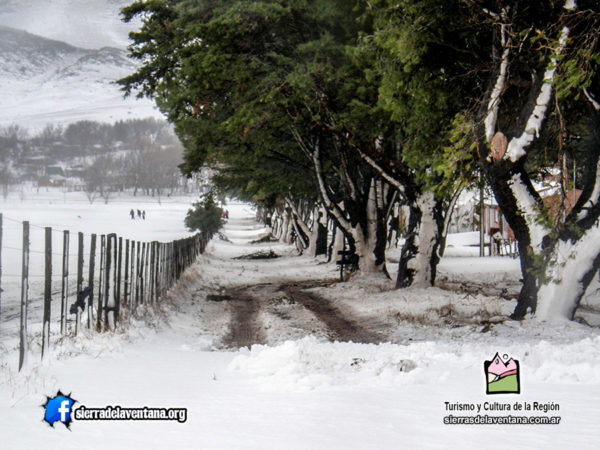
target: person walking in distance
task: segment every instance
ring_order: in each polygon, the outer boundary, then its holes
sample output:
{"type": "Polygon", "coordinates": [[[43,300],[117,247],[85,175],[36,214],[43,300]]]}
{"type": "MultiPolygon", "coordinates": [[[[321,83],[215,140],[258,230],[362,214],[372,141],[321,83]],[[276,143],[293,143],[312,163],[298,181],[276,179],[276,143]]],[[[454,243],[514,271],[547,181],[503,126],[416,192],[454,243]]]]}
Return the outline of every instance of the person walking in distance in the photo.
{"type": "Polygon", "coordinates": [[[135,213],[133,209],[131,209],[129,214],[130,214],[131,219],[134,220],[135,218],[135,213]]]}

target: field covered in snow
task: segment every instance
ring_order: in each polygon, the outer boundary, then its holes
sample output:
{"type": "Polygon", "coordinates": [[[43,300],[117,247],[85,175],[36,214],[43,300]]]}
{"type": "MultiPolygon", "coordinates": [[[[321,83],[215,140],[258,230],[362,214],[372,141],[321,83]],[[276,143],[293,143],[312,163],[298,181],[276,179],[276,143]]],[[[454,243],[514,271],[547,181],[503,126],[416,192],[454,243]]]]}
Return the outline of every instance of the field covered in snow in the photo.
{"type": "MultiPolygon", "coordinates": [[[[356,277],[346,283],[338,283],[336,267],[321,260],[295,256],[292,248],[279,243],[251,244],[268,231],[254,221],[251,207],[229,203],[230,220],[221,239],[215,237],[196,265],[190,268],[157,310],[144,310],[128,318],[129,326],[114,334],[83,333],[76,338],[53,338],[50,357],[41,364],[36,347],[24,372],[16,373],[17,349],[15,340],[0,341],[0,433],[7,448],[248,448],[521,448],[598,448],[600,412],[600,331],[574,322],[551,326],[535,321],[514,322],[505,320],[515,303],[499,294],[489,295],[436,288],[394,291],[387,279],[356,277]],[[42,420],[46,395],[53,396],[59,389],[79,401],[75,406],[187,407],[187,422],[73,421],[70,431],[58,422],[53,430],[42,420]],[[509,355],[520,362],[521,394],[487,395],[483,363],[497,353],[509,355]],[[443,422],[449,415],[471,417],[560,417],[559,425],[448,425],[443,422]],[[238,321],[247,321],[256,345],[238,350],[234,344],[247,338],[234,333],[238,321]],[[272,249],[280,258],[257,260],[232,258],[272,249]],[[343,324],[355,334],[344,336],[343,324]],[[251,318],[238,314],[242,306],[251,318]],[[382,343],[367,343],[375,336],[382,343]]],[[[444,282],[455,286],[468,281],[511,286],[518,275],[518,265],[510,258],[461,258],[454,256],[443,259],[440,270],[444,282]]],[[[69,211],[86,232],[120,229],[124,236],[147,233],[126,219],[131,203],[111,203],[110,215],[103,220],[102,205],[82,206],[80,213],[69,211]]],[[[163,239],[185,235],[181,224],[175,225],[187,208],[180,204],[146,205],[149,218],[166,230],[163,239]]],[[[67,216],[52,216],[40,206],[28,212],[15,206],[4,214],[62,226],[67,216]]],[[[148,238],[160,238],[148,229],[148,238]]]]}
{"type": "MultiPolygon", "coordinates": [[[[23,221],[30,221],[30,279],[29,283],[30,321],[35,328],[37,321],[41,321],[41,307],[44,289],[44,227],[52,227],[52,256],[53,275],[52,289],[54,297],[60,299],[63,245],[63,230],[70,231],[69,258],[69,291],[72,299],[75,293],[77,269],[77,246],[78,232],[84,232],[84,273],[87,280],[91,234],[97,234],[97,246],[100,246],[100,234],[115,233],[122,238],[144,242],[157,241],[168,242],[193,235],[184,227],[184,218],[192,203],[198,199],[194,196],[179,196],[156,198],[142,196],[134,197],[130,195],[114,196],[107,205],[100,198],[90,204],[84,192],[63,192],[59,189],[47,188],[25,188],[21,191],[10,193],[7,199],[0,200],[0,212],[3,216],[2,262],[2,301],[0,307],[0,340],[17,333],[18,323],[14,320],[20,307],[22,249],[23,245],[23,221]],[[145,211],[146,219],[129,219],[130,209],[145,211]]],[[[52,321],[57,324],[60,319],[60,307],[53,307],[52,321]]],[[[100,270],[97,262],[96,271],[100,270]]]]}

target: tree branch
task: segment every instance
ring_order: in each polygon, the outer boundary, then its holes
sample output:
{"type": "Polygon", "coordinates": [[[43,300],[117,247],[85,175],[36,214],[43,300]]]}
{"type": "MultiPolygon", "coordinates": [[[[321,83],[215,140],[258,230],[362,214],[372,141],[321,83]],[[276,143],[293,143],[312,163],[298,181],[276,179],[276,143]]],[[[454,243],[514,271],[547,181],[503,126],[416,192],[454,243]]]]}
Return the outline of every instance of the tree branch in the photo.
{"type": "Polygon", "coordinates": [[[561,31],[558,48],[554,51],[554,55],[550,58],[550,63],[544,74],[543,82],[537,97],[535,106],[527,121],[524,131],[521,136],[512,138],[509,143],[504,158],[509,160],[514,163],[524,157],[527,153],[525,149],[539,136],[546,114],[548,106],[552,97],[552,86],[554,81],[557,64],[557,56],[561,55],[567,43],[569,32],[569,28],[565,26],[561,31]]]}
{"type": "Polygon", "coordinates": [[[499,74],[494,87],[490,95],[490,99],[488,105],[488,111],[485,119],[486,141],[491,142],[496,130],[497,119],[501,95],[505,88],[508,70],[508,60],[510,52],[510,48],[507,43],[506,36],[506,27],[503,23],[501,27],[502,39],[502,44],[504,48],[501,59],[499,74]]]}
{"type": "Polygon", "coordinates": [[[341,227],[343,227],[348,233],[352,228],[350,223],[343,215],[343,211],[330,199],[322,174],[322,168],[320,158],[320,151],[318,141],[312,154],[313,164],[319,188],[321,196],[322,197],[324,206],[328,209],[335,218],[341,227]]]}

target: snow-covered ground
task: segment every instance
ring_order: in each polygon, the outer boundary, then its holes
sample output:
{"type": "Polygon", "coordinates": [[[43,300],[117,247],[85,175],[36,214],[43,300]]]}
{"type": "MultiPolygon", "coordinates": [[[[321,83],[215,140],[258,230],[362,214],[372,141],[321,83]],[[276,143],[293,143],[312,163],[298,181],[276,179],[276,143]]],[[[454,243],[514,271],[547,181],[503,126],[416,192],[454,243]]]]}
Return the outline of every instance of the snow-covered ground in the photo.
{"type": "Polygon", "coordinates": [[[31,33],[51,39],[67,42],[72,45],[92,49],[110,46],[124,49],[128,44],[128,33],[139,27],[140,23],[138,19],[129,24],[120,21],[120,9],[133,2],[127,0],[1,0],[0,5],[0,25],[22,29],[31,33]]]}
{"type": "MultiPolygon", "coordinates": [[[[230,220],[223,233],[230,242],[215,238],[197,264],[189,269],[157,311],[147,310],[129,318],[129,326],[114,334],[83,333],[75,339],[53,339],[50,358],[40,364],[38,348],[33,348],[26,371],[16,374],[16,342],[1,342],[0,374],[0,433],[7,448],[239,448],[532,448],[597,448],[600,392],[600,336],[597,330],[573,322],[550,329],[539,323],[503,321],[514,305],[513,301],[497,297],[438,289],[392,291],[388,280],[358,277],[345,284],[337,283],[335,266],[294,254],[292,248],[278,243],[250,244],[267,231],[252,220],[253,212],[247,205],[229,203],[230,220]],[[105,405],[187,407],[187,422],[74,421],[69,432],[60,422],[52,429],[42,420],[46,395],[53,396],[59,389],[90,408],[105,405]],[[330,342],[331,330],[315,311],[303,307],[295,289],[312,280],[326,280],[319,286],[305,291],[332,305],[334,311],[365,331],[377,330],[385,343],[330,342]],[[509,355],[520,362],[521,394],[487,395],[483,364],[497,353],[509,355]],[[561,416],[560,425],[444,425],[444,416],[477,416],[477,411],[449,410],[455,404],[481,406],[480,416],[561,416]],[[237,350],[225,349],[236,304],[250,303],[256,294],[254,315],[263,344],[237,350]],[[273,250],[280,258],[261,260],[231,259],[259,251],[273,250]],[[514,404],[526,406],[548,405],[559,410],[513,411],[514,404]],[[498,410],[508,403],[512,410],[498,410]]],[[[514,261],[450,257],[442,262],[441,271],[448,281],[476,279],[492,283],[515,276],[514,261]]]]}
{"type": "Polygon", "coordinates": [[[64,126],[77,121],[88,120],[112,123],[121,120],[150,117],[164,118],[150,99],[125,98],[116,81],[135,72],[139,63],[127,57],[128,33],[140,27],[141,21],[136,19],[126,25],[120,19],[120,9],[132,2],[124,0],[1,0],[0,5],[0,84],[2,88],[2,101],[0,107],[0,127],[17,124],[31,132],[38,132],[48,125],[59,125],[64,126]]]}
{"type": "MultiPolygon", "coordinates": [[[[144,242],[156,241],[167,242],[193,235],[184,227],[184,218],[192,203],[197,200],[197,196],[188,195],[156,198],[115,194],[107,205],[100,197],[90,204],[84,192],[63,192],[56,188],[23,187],[22,191],[10,193],[7,199],[0,199],[0,212],[3,218],[2,253],[2,297],[0,307],[0,341],[8,335],[16,335],[18,323],[11,320],[19,310],[21,286],[21,271],[23,232],[22,220],[30,221],[30,276],[29,285],[30,319],[33,323],[41,317],[41,307],[44,289],[44,265],[45,227],[52,227],[53,278],[52,291],[60,299],[63,247],[63,230],[70,230],[69,261],[69,291],[73,299],[76,285],[78,232],[84,232],[84,273],[87,280],[91,234],[97,234],[97,248],[99,249],[101,234],[115,233],[122,238],[144,242]],[[130,219],[129,213],[131,209],[145,211],[146,219],[130,219]]],[[[60,319],[59,307],[54,307],[51,320],[57,324],[60,319]]],[[[96,263],[97,281],[100,264],[96,263]]]]}

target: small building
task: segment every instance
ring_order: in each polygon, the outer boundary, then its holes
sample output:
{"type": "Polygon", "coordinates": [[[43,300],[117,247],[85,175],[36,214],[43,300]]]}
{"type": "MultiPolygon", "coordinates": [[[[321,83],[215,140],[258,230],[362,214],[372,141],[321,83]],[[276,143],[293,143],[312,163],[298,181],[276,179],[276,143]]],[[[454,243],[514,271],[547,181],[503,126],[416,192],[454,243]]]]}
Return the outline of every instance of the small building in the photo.
{"type": "Polygon", "coordinates": [[[85,176],[86,168],[84,165],[78,164],[80,165],[74,165],[67,168],[65,172],[67,177],[75,177],[82,178],[85,176]]]}
{"type": "Polygon", "coordinates": [[[64,178],[66,175],[64,169],[60,166],[46,166],[45,171],[45,175],[50,177],[55,176],[59,176],[64,178]]]}
{"type": "Polygon", "coordinates": [[[67,178],[63,176],[59,175],[44,175],[38,178],[38,187],[61,187],[65,186],[67,178]]]}
{"type": "MultiPolygon", "coordinates": [[[[510,253],[515,253],[517,250],[513,231],[502,214],[498,205],[493,201],[486,199],[484,206],[483,224],[484,228],[484,233],[486,237],[485,246],[488,247],[491,254],[501,254],[508,253],[508,249],[511,248],[510,253]],[[496,249],[491,245],[494,240],[493,236],[496,236],[496,249]]],[[[562,195],[557,187],[551,187],[539,191],[542,197],[542,202],[547,209],[551,217],[555,219],[561,212],[561,207],[562,195]]],[[[573,208],[581,195],[582,191],[578,189],[574,189],[565,193],[563,214],[568,214],[573,208]]],[[[474,229],[479,229],[478,224],[478,216],[475,212],[474,219],[474,229]]]]}

